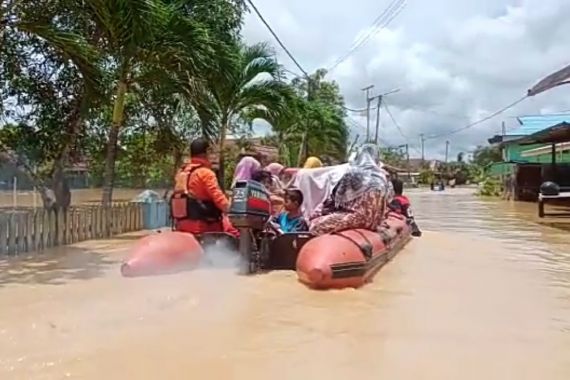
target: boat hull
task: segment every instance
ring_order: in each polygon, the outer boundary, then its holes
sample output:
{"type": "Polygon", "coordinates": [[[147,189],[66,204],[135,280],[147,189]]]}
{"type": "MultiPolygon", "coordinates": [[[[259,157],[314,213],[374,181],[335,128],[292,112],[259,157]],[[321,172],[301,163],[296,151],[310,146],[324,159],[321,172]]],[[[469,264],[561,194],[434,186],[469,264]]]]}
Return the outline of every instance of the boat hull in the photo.
{"type": "Polygon", "coordinates": [[[132,277],[145,276],[177,272],[195,267],[198,265],[204,254],[203,248],[193,234],[174,231],[167,231],[146,236],[135,243],[128,256],[121,266],[121,272],[124,277],[132,277]]]}
{"type": "Polygon", "coordinates": [[[391,213],[387,217],[380,232],[359,229],[345,231],[335,234],[322,235],[307,242],[300,251],[297,260],[297,274],[300,281],[310,287],[317,289],[329,289],[358,288],[370,281],[381,267],[396,255],[411,239],[411,230],[404,218],[399,215],[391,213]]]}

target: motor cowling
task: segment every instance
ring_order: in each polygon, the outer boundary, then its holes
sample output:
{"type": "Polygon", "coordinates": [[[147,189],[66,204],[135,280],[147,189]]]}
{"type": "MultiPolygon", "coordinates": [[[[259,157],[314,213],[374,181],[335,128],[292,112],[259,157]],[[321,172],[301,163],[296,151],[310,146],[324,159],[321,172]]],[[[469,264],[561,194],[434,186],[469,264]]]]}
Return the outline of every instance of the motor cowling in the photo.
{"type": "Polygon", "coordinates": [[[232,194],[231,204],[228,216],[233,226],[239,229],[263,230],[271,216],[271,204],[270,195],[264,186],[258,182],[250,180],[251,181],[238,181],[235,185],[232,194]]]}
{"type": "Polygon", "coordinates": [[[542,195],[551,196],[555,196],[559,195],[560,191],[560,189],[559,185],[554,182],[550,181],[545,181],[540,187],[540,191],[542,195]]]}

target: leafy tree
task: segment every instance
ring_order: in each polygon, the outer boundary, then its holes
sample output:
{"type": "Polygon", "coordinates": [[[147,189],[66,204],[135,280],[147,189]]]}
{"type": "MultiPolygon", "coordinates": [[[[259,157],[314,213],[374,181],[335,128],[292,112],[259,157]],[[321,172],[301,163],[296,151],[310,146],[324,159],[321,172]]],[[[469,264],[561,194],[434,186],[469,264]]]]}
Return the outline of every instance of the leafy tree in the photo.
{"type": "Polygon", "coordinates": [[[239,126],[241,117],[246,114],[255,114],[259,117],[270,118],[283,111],[286,103],[286,99],[290,96],[290,88],[279,79],[282,75],[281,67],[274,58],[274,54],[267,44],[262,43],[250,46],[239,45],[234,56],[227,58],[225,69],[228,75],[220,75],[214,72],[207,78],[207,82],[201,92],[200,103],[206,104],[211,111],[209,116],[213,116],[217,127],[216,134],[220,156],[220,171],[219,176],[221,184],[225,182],[225,143],[227,135],[235,131],[239,126]]]}
{"type": "Polygon", "coordinates": [[[344,101],[337,83],[324,80],[327,72],[323,69],[319,69],[306,80],[298,77],[291,82],[299,97],[304,100],[299,103],[299,118],[296,129],[301,133],[301,143],[299,147],[297,164],[300,165],[307,156],[328,154],[332,157],[341,161],[346,158],[349,132],[345,122],[346,112],[344,108],[344,101]]]}
{"type": "Polygon", "coordinates": [[[97,97],[101,95],[102,74],[98,66],[99,57],[91,42],[94,36],[87,19],[76,9],[74,1],[63,1],[56,2],[24,2],[12,1],[2,2],[0,44],[0,86],[3,102],[3,118],[14,121],[17,129],[4,134],[0,140],[0,147],[4,150],[3,159],[14,164],[31,179],[40,190],[45,206],[49,208],[68,207],[70,202],[70,193],[64,178],[64,168],[73,158],[78,143],[77,139],[88,111],[96,102],[97,97]]]}
{"type": "Polygon", "coordinates": [[[399,148],[384,147],[380,149],[380,157],[382,161],[386,164],[397,167],[403,167],[406,161],[405,153],[399,148]]]}
{"type": "Polygon", "coordinates": [[[419,179],[418,177],[418,182],[421,184],[428,184],[432,183],[435,179],[436,175],[434,171],[428,168],[425,168],[420,171],[419,179]]]}
{"type": "Polygon", "coordinates": [[[475,149],[473,154],[473,158],[472,163],[476,165],[481,167],[485,167],[492,163],[497,162],[502,162],[503,160],[501,149],[499,147],[491,146],[480,146],[475,149]]]}
{"type": "Polygon", "coordinates": [[[459,152],[457,156],[457,162],[461,163],[462,162],[464,161],[464,154],[463,152],[459,152]]]}
{"type": "Polygon", "coordinates": [[[155,0],[85,0],[85,10],[97,26],[102,35],[103,42],[102,49],[107,60],[114,83],[113,111],[107,144],[102,203],[107,206],[111,204],[119,132],[124,124],[125,108],[127,96],[136,86],[152,81],[169,82],[185,77],[185,82],[192,82],[207,66],[212,64],[214,51],[205,26],[182,11],[182,6],[189,6],[190,2],[175,2],[155,0]]]}

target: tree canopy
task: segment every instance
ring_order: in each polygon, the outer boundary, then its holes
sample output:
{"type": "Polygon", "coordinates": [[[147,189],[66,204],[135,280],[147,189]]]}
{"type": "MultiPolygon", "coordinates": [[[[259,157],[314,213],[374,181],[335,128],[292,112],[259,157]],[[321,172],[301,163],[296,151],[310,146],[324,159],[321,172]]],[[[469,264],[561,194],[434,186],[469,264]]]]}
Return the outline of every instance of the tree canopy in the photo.
{"type": "Polygon", "coordinates": [[[0,153],[0,163],[9,162],[42,191],[56,193],[50,205],[69,207],[69,188],[66,184],[66,170],[77,163],[87,163],[91,185],[104,187],[103,204],[110,204],[114,186],[133,186],[140,187],[169,186],[176,169],[188,152],[189,141],[198,136],[206,136],[220,148],[223,177],[227,154],[232,162],[237,152],[224,146],[227,136],[241,137],[250,135],[259,118],[270,124],[271,130],[265,141],[278,147],[281,159],[285,164],[293,166],[308,155],[326,155],[338,160],[345,159],[349,132],[345,122],[344,102],[337,84],[324,79],[326,70],[318,70],[309,77],[288,79],[270,44],[247,45],[240,36],[246,6],[244,0],[91,0],[27,1],[7,0],[0,3],[0,153]]]}

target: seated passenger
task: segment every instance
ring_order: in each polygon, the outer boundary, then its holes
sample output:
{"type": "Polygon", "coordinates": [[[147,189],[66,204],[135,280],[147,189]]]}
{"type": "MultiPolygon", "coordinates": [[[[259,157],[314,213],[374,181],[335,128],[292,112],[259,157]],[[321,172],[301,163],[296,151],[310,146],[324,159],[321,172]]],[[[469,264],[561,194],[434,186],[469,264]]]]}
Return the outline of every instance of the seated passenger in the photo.
{"type": "Polygon", "coordinates": [[[284,188],[280,178],[285,168],[284,166],[276,162],[275,162],[266,166],[264,170],[270,173],[271,173],[272,179],[272,185],[273,191],[280,190],[284,188]]]}
{"type": "Polygon", "coordinates": [[[392,183],[394,191],[394,196],[392,200],[389,204],[389,208],[393,211],[408,218],[412,217],[408,213],[410,206],[410,202],[408,198],[403,194],[403,182],[398,179],[392,179],[392,183]]]}
{"type": "Polygon", "coordinates": [[[247,181],[252,179],[253,174],[261,168],[261,165],[258,160],[250,156],[244,156],[238,163],[235,169],[234,173],[234,177],[232,183],[232,189],[237,181],[247,181]]]}
{"type": "Polygon", "coordinates": [[[320,159],[316,157],[312,156],[308,158],[307,159],[304,164],[303,168],[306,169],[313,169],[322,167],[323,165],[320,159]]]}
{"type": "Polygon", "coordinates": [[[315,235],[319,235],[357,228],[376,230],[380,225],[383,219],[389,187],[385,174],[376,163],[378,154],[377,149],[369,146],[364,146],[355,157],[354,161],[350,163],[348,171],[343,176],[332,192],[331,199],[327,202],[328,210],[318,217],[311,221],[310,231],[315,235]],[[373,150],[375,157],[371,156],[373,150]]]}
{"type": "Polygon", "coordinates": [[[272,207],[272,214],[274,215],[278,214],[282,211],[284,203],[284,194],[283,190],[279,187],[275,186],[273,177],[270,172],[263,170],[259,170],[254,172],[251,179],[260,183],[263,184],[269,193],[272,207]]]}
{"type": "Polygon", "coordinates": [[[281,233],[287,233],[308,231],[308,226],[302,214],[303,195],[301,191],[297,189],[285,189],[284,204],[284,211],[278,214],[272,221],[281,233]]]}
{"type": "Polygon", "coordinates": [[[421,231],[417,225],[413,216],[410,205],[411,204],[408,198],[403,193],[403,182],[398,179],[393,179],[392,183],[395,195],[391,202],[389,204],[389,208],[390,210],[406,217],[408,220],[412,229],[412,235],[418,237],[422,235],[421,231]]]}
{"type": "Polygon", "coordinates": [[[256,181],[262,184],[269,192],[272,184],[272,178],[271,174],[267,171],[263,170],[255,170],[251,175],[251,180],[256,181]]]}

